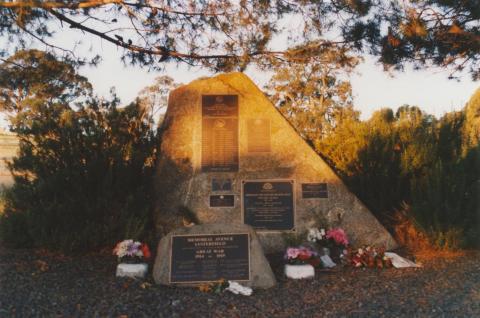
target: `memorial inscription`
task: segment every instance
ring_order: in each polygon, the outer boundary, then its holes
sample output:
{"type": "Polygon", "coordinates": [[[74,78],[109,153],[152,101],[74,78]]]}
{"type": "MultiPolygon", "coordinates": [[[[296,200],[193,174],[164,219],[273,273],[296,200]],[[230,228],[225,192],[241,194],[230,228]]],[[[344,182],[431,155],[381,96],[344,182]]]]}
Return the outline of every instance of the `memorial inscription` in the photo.
{"type": "Polygon", "coordinates": [[[173,235],[171,241],[171,250],[170,283],[197,283],[217,281],[221,279],[240,281],[246,281],[250,280],[250,235],[246,233],[244,234],[224,234],[202,235],[173,235]]]}
{"type": "Polygon", "coordinates": [[[250,225],[256,229],[261,230],[294,230],[294,207],[293,180],[287,181],[244,181],[242,184],[243,213],[244,223],[250,225]]]}
{"type": "Polygon", "coordinates": [[[234,195],[210,195],[210,207],[234,207],[234,195]]]}
{"type": "Polygon", "coordinates": [[[238,97],[237,95],[204,95],[202,98],[202,172],[233,172],[238,171],[238,97]]]}
{"type": "Polygon", "coordinates": [[[327,185],[326,183],[304,183],[301,185],[302,189],[302,199],[319,198],[328,198],[328,194],[327,185]]]}

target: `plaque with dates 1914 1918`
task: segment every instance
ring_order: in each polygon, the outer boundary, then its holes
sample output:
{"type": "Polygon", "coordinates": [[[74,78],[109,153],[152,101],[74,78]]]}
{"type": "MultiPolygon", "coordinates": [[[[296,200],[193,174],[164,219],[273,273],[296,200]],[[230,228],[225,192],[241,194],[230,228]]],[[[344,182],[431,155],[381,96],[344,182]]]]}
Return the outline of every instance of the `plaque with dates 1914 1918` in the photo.
{"type": "Polygon", "coordinates": [[[171,262],[170,283],[197,283],[217,281],[221,279],[240,281],[246,281],[250,280],[250,237],[248,233],[242,234],[235,234],[190,235],[173,235],[171,243],[171,262]]]}

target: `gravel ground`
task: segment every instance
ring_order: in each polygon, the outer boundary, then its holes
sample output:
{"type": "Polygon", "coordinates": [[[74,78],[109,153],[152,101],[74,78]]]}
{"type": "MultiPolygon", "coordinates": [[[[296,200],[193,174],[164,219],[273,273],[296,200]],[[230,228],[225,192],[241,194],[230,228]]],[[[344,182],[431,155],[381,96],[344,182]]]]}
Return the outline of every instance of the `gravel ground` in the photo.
{"type": "Polygon", "coordinates": [[[143,281],[114,278],[116,262],[111,255],[101,254],[78,257],[64,257],[31,250],[0,249],[0,317],[480,317],[480,252],[471,252],[464,256],[452,259],[435,259],[424,263],[424,267],[419,269],[385,269],[381,270],[344,268],[329,272],[318,272],[314,280],[286,280],[282,274],[282,265],[278,256],[269,257],[278,280],[278,286],[268,290],[255,290],[253,295],[249,297],[234,295],[227,292],[220,294],[203,293],[194,288],[177,288],[154,285],[151,277],[143,281]]]}

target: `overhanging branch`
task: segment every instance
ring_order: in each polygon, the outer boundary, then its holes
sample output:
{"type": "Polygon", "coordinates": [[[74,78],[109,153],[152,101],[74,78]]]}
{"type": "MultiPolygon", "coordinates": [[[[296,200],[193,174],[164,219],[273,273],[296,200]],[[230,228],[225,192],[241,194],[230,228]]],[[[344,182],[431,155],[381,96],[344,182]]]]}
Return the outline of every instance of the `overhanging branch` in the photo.
{"type": "Polygon", "coordinates": [[[53,9],[73,9],[71,10],[89,8],[103,6],[109,4],[119,4],[125,2],[122,0],[90,0],[88,1],[81,1],[73,2],[71,1],[67,2],[45,1],[12,1],[8,2],[4,1],[0,1],[0,7],[11,8],[13,9],[18,8],[39,8],[48,10],[53,9]]]}
{"type": "MultiPolygon", "coordinates": [[[[97,36],[109,42],[126,49],[135,52],[143,53],[151,55],[157,55],[162,57],[161,60],[166,60],[169,56],[178,60],[183,60],[187,59],[192,60],[227,59],[241,59],[242,56],[231,54],[218,54],[208,55],[188,54],[169,50],[165,48],[155,49],[142,47],[122,41],[121,39],[112,37],[106,34],[81,24],[60,13],[53,9],[47,10],[50,13],[61,21],[69,24],[71,28],[76,28],[97,36]]],[[[262,55],[284,55],[288,53],[281,51],[257,51],[246,54],[251,57],[262,55]]]]}

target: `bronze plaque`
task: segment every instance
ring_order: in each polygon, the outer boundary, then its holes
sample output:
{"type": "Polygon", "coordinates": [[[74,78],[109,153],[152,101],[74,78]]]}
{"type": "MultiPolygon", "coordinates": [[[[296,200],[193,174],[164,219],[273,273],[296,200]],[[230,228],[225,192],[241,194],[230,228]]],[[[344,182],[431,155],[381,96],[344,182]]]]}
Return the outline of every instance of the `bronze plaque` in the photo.
{"type": "Polygon", "coordinates": [[[248,152],[270,152],[270,120],[257,118],[258,119],[247,119],[247,134],[248,148],[248,152]]]}
{"type": "Polygon", "coordinates": [[[243,191],[243,209],[244,223],[250,225],[256,229],[265,230],[294,230],[294,207],[293,180],[289,181],[244,181],[242,189],[243,191]]]}
{"type": "Polygon", "coordinates": [[[212,183],[211,187],[212,192],[231,191],[232,191],[232,179],[228,178],[212,178],[212,183]]]}
{"type": "Polygon", "coordinates": [[[303,199],[316,198],[328,198],[328,193],[327,184],[325,183],[304,183],[301,185],[302,189],[302,197],[303,199]]]}
{"type": "Polygon", "coordinates": [[[226,234],[204,235],[172,235],[171,248],[170,283],[197,283],[217,281],[221,279],[240,281],[246,281],[250,279],[250,238],[248,233],[243,234],[226,234]]]}
{"type": "Polygon", "coordinates": [[[202,117],[238,117],[238,95],[202,95],[202,117]]]}
{"type": "Polygon", "coordinates": [[[210,195],[210,207],[234,207],[234,195],[210,195]]]}
{"type": "Polygon", "coordinates": [[[238,96],[234,95],[208,95],[202,97],[202,172],[233,172],[238,171],[239,154],[238,153],[238,96]]]}

